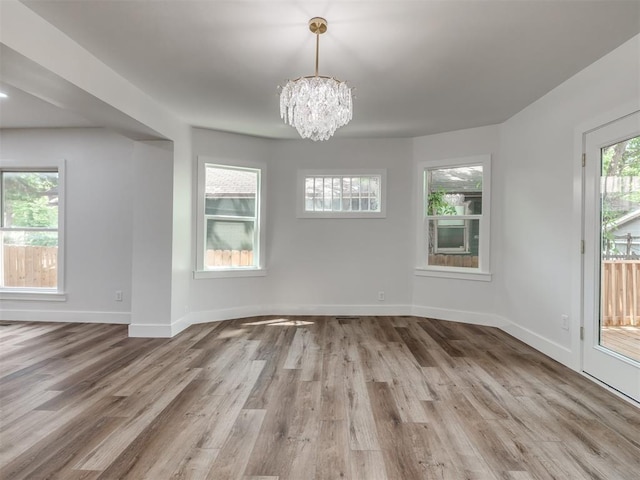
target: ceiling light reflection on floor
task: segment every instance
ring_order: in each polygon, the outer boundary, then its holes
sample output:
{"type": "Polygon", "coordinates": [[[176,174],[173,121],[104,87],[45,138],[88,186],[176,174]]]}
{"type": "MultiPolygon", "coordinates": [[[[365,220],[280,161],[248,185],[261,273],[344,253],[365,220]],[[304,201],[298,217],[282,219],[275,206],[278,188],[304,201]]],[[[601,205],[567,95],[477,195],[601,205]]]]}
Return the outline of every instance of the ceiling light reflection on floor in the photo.
{"type": "Polygon", "coordinates": [[[245,333],[245,329],[236,329],[234,330],[224,331],[217,337],[218,339],[231,338],[237,337],[245,333]]]}

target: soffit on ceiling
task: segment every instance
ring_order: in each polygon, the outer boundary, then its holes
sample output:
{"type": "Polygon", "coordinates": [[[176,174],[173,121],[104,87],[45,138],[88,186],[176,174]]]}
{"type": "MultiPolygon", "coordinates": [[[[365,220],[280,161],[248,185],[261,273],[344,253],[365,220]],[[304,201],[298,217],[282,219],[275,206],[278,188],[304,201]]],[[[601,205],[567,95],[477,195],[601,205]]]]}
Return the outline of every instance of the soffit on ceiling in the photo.
{"type": "Polygon", "coordinates": [[[0,99],[0,129],[15,128],[59,128],[93,127],[95,124],[83,117],[68,110],[63,109],[11,85],[0,82],[0,91],[6,94],[7,98],[0,99]]]}

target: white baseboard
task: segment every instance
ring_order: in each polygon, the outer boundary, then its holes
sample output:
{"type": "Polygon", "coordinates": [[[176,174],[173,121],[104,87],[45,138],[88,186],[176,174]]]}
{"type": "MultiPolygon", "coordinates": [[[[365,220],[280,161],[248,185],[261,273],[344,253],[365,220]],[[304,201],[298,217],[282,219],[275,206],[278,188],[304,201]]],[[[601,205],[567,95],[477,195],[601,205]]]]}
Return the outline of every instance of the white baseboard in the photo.
{"type": "Polygon", "coordinates": [[[190,326],[193,322],[191,320],[191,314],[188,314],[175,321],[170,324],[130,324],[128,333],[129,337],[148,338],[169,338],[173,337],[190,326]]]}
{"type": "Polygon", "coordinates": [[[95,323],[118,324],[129,324],[131,320],[130,312],[79,311],[51,310],[38,310],[0,309],[0,320],[11,321],[65,322],[76,323],[95,323]]]}
{"type": "Polygon", "coordinates": [[[175,335],[190,325],[259,316],[275,315],[322,316],[393,316],[408,315],[473,324],[500,327],[509,322],[490,314],[406,305],[308,305],[283,304],[279,305],[257,305],[215,310],[193,312],[182,318],[170,326],[156,325],[130,325],[130,336],[169,336],[171,332],[175,335]]]}
{"type": "Polygon", "coordinates": [[[414,305],[411,309],[411,315],[428,318],[465,323],[470,324],[487,326],[500,327],[503,325],[503,320],[492,314],[467,311],[437,308],[433,307],[419,306],[414,305]]]}
{"type": "Polygon", "coordinates": [[[171,335],[172,337],[178,334],[189,327],[193,323],[189,314],[182,317],[176,321],[171,324],[171,335]]]}
{"type": "Polygon", "coordinates": [[[273,307],[274,315],[308,315],[331,316],[390,316],[411,315],[411,305],[396,305],[374,304],[372,305],[278,305],[273,307]]]}
{"type": "Polygon", "coordinates": [[[411,306],[406,305],[306,305],[282,304],[284,305],[248,306],[217,310],[193,312],[188,315],[188,324],[195,324],[213,322],[257,316],[275,315],[328,316],[380,316],[411,315],[411,306]]]}
{"type": "Polygon", "coordinates": [[[146,338],[172,338],[172,332],[171,325],[155,324],[130,324],[128,330],[129,337],[146,338]]]}
{"type": "Polygon", "coordinates": [[[503,318],[503,324],[498,327],[510,335],[520,340],[535,349],[541,352],[562,364],[574,370],[578,370],[580,366],[574,365],[574,354],[570,349],[548,339],[532,331],[503,318]]]}
{"type": "Polygon", "coordinates": [[[216,310],[192,312],[186,317],[186,321],[189,325],[221,321],[249,317],[265,315],[270,315],[271,309],[267,306],[245,306],[243,307],[238,307],[216,310]]]}

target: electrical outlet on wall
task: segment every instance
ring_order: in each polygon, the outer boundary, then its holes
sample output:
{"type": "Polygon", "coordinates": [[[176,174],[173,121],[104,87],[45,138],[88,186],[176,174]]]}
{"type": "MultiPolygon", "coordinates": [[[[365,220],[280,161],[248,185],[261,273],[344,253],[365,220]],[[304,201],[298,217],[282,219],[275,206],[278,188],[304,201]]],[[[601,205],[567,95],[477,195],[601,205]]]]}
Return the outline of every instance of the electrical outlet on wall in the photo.
{"type": "Polygon", "coordinates": [[[115,301],[120,302],[123,300],[122,290],[116,290],[115,293],[115,301]]]}
{"type": "Polygon", "coordinates": [[[383,291],[379,291],[378,294],[378,298],[377,296],[378,301],[384,301],[385,299],[385,292],[383,291]]]}
{"type": "Polygon", "coordinates": [[[564,314],[562,315],[561,316],[561,323],[562,329],[567,330],[569,330],[569,319],[568,315],[564,314]]]}

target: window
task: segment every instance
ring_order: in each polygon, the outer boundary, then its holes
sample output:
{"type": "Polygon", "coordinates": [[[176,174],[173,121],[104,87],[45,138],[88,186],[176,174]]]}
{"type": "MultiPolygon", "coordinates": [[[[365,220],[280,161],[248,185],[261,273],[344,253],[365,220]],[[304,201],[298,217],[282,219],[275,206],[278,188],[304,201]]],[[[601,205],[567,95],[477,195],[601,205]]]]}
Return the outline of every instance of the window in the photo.
{"type": "Polygon", "coordinates": [[[199,172],[199,199],[198,252],[196,278],[216,277],[218,272],[224,275],[260,275],[261,267],[262,238],[261,217],[263,168],[233,165],[224,165],[208,162],[204,159],[200,159],[199,172]]]}
{"type": "Polygon", "coordinates": [[[418,241],[418,266],[415,272],[420,275],[443,276],[489,280],[489,244],[490,156],[485,156],[467,158],[436,162],[424,162],[419,167],[420,186],[422,202],[419,219],[421,226],[418,241]]]}
{"type": "Polygon", "coordinates": [[[0,242],[2,246],[0,254],[0,287],[3,293],[2,298],[11,298],[11,294],[47,294],[63,292],[62,251],[62,216],[63,182],[62,167],[8,168],[0,168],[0,200],[2,215],[0,222],[0,242]]]}
{"type": "Polygon", "coordinates": [[[386,170],[380,170],[354,171],[356,170],[338,171],[303,170],[299,172],[298,183],[300,187],[298,216],[304,218],[379,218],[386,216],[385,207],[386,170]]]}

